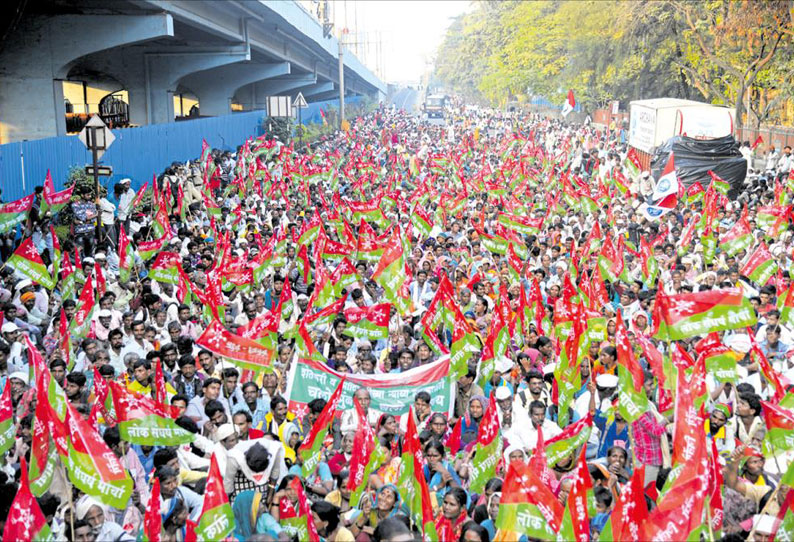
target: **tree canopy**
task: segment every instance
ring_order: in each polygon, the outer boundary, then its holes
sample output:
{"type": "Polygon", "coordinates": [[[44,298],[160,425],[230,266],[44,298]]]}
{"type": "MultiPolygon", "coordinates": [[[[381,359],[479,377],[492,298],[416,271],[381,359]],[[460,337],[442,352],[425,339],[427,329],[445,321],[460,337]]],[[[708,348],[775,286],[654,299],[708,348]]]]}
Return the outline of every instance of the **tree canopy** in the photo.
{"type": "Polygon", "coordinates": [[[763,2],[720,0],[698,1],[681,0],[595,1],[505,1],[483,0],[470,12],[455,18],[437,54],[435,78],[448,88],[464,96],[496,105],[522,97],[539,96],[559,104],[570,88],[586,111],[605,106],[613,100],[627,101],[664,96],[701,100],[736,108],[738,126],[744,121],[756,124],[775,119],[790,94],[793,53],[792,1],[763,2]]]}

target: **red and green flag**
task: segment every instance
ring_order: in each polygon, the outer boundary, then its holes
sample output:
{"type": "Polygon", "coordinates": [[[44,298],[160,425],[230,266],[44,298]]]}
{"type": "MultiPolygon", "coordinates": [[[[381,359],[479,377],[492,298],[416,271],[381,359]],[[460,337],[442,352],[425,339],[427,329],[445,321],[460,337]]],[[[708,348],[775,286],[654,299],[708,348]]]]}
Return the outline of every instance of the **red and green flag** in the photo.
{"type": "Polygon", "coordinates": [[[481,344],[470,325],[465,319],[460,319],[455,321],[450,352],[450,370],[449,377],[451,381],[456,381],[460,378],[468,373],[469,362],[471,358],[481,350],[481,344]]]}
{"type": "Polygon", "coordinates": [[[750,225],[746,217],[743,215],[731,228],[728,232],[721,236],[720,241],[720,249],[730,256],[734,256],[743,250],[747,250],[754,242],[750,225]]]}
{"type": "Polygon", "coordinates": [[[46,519],[36,499],[32,493],[29,485],[27,464],[23,456],[20,467],[21,477],[19,489],[17,490],[6,519],[1,542],[13,542],[44,541],[54,540],[46,519]]]}
{"type": "Polygon", "coordinates": [[[354,446],[349,466],[350,477],[346,488],[352,492],[349,502],[358,502],[369,485],[369,475],[379,469],[387,459],[388,454],[380,444],[376,434],[368,421],[366,414],[356,398],[353,399],[357,415],[358,425],[354,438],[354,446]]]}
{"type": "Polygon", "coordinates": [[[149,270],[149,277],[153,280],[163,283],[178,285],[181,269],[181,258],[179,254],[172,252],[160,252],[151,266],[149,270]]]}
{"type": "Polygon", "coordinates": [[[502,212],[500,212],[497,217],[497,222],[503,225],[507,228],[522,234],[531,235],[538,233],[543,221],[543,218],[535,218],[528,216],[520,216],[513,214],[502,212]]]}
{"type": "Polygon", "coordinates": [[[586,443],[592,430],[593,421],[592,416],[588,414],[587,416],[565,427],[561,433],[545,442],[546,455],[548,464],[553,465],[576,451],[582,444],[586,443]]]}
{"type": "Polygon", "coordinates": [[[18,225],[25,221],[34,201],[34,195],[31,194],[18,200],[0,205],[0,234],[4,234],[12,230],[18,225]]]}
{"type": "Polygon", "coordinates": [[[589,503],[592,499],[592,482],[585,456],[586,448],[582,447],[575,470],[572,485],[569,493],[560,531],[560,537],[564,540],[570,540],[578,542],[590,542],[590,532],[589,503]]]}
{"type": "Polygon", "coordinates": [[[780,312],[780,324],[790,326],[794,325],[794,280],[788,287],[777,299],[777,308],[780,312]]]}
{"type": "Polygon", "coordinates": [[[785,223],[789,215],[790,210],[790,206],[776,205],[762,206],[757,209],[756,214],[756,224],[769,235],[779,229],[781,225],[785,223]]]}
{"type": "Polygon", "coordinates": [[[371,278],[383,288],[386,299],[396,306],[401,314],[411,313],[412,303],[407,291],[407,278],[405,270],[405,258],[399,230],[395,229],[384,250],[371,278]]]}
{"type": "Polygon", "coordinates": [[[547,540],[556,540],[562,523],[564,507],[545,484],[541,480],[536,472],[523,462],[514,461],[509,464],[502,488],[498,514],[495,523],[496,528],[524,535],[534,539],[547,540]]]}
{"type": "Polygon", "coordinates": [[[317,419],[312,426],[311,431],[307,437],[299,447],[298,452],[302,459],[302,473],[305,479],[312,474],[321,461],[324,441],[332,429],[332,425],[342,394],[345,381],[345,378],[342,378],[317,419]]]}
{"type": "Polygon", "coordinates": [[[52,178],[48,169],[46,176],[44,185],[40,210],[40,214],[42,215],[49,211],[54,215],[66,206],[71,200],[76,185],[74,184],[68,188],[60,192],[56,192],[52,178]]]}
{"type": "Polygon", "coordinates": [[[134,264],[134,251],[131,243],[125,232],[124,225],[120,224],[118,252],[119,260],[119,278],[120,282],[125,283],[129,281],[131,270],[134,264]]]}
{"type": "Polygon", "coordinates": [[[622,251],[618,250],[612,240],[611,236],[607,235],[603,242],[597,262],[598,268],[601,273],[602,280],[608,280],[612,282],[618,281],[624,270],[624,259],[622,251]]]}
{"type": "Polygon", "coordinates": [[[645,465],[639,465],[635,467],[630,482],[621,486],[621,493],[610,516],[611,537],[607,536],[602,531],[600,539],[607,540],[613,539],[618,541],[643,540],[642,532],[648,513],[643,483],[645,474],[645,465]]]}
{"type": "Polygon", "coordinates": [[[283,513],[280,522],[286,532],[295,539],[308,542],[320,542],[319,534],[316,529],[310,504],[307,498],[300,477],[295,477],[290,481],[289,486],[297,495],[297,514],[292,509],[293,517],[284,517],[283,513]]]}
{"type": "Polygon", "coordinates": [[[727,195],[731,188],[729,183],[714,173],[713,171],[709,170],[708,173],[712,180],[711,183],[715,190],[717,192],[724,195],[727,195]]]}
{"type": "Polygon", "coordinates": [[[197,345],[227,359],[242,368],[257,371],[261,371],[270,367],[273,356],[273,351],[252,340],[230,333],[217,319],[213,319],[196,342],[197,345]]]}
{"type": "Polygon", "coordinates": [[[126,470],[114,453],[109,449],[97,431],[67,401],[69,436],[67,466],[71,482],[82,491],[107,505],[117,509],[126,509],[131,495],[133,482],[126,470]]]}
{"type": "Polygon", "coordinates": [[[138,252],[142,260],[147,261],[149,260],[161,252],[168,242],[168,236],[163,236],[154,240],[142,242],[138,244],[138,252]]]}
{"type": "Polygon", "coordinates": [[[494,477],[502,451],[502,438],[495,397],[492,393],[487,407],[479,426],[477,440],[475,446],[475,453],[469,473],[469,486],[471,491],[479,493],[483,492],[487,481],[494,477]]]}
{"type": "Polygon", "coordinates": [[[404,502],[408,508],[410,516],[414,524],[422,527],[425,537],[432,537],[429,539],[439,539],[435,534],[431,496],[423,473],[424,463],[422,450],[417,431],[412,407],[408,412],[407,425],[403,447],[401,466],[398,481],[398,485],[404,502]]]}
{"type": "Polygon", "coordinates": [[[415,207],[411,216],[411,222],[422,237],[429,237],[434,225],[434,224],[430,216],[422,206],[417,204],[415,207]]]}
{"type": "Polygon", "coordinates": [[[655,324],[654,337],[664,341],[673,341],[695,336],[704,336],[711,332],[741,328],[756,325],[757,317],[751,305],[740,288],[725,288],[691,293],[667,295],[660,288],[653,310],[652,320],[655,324]]]}
{"type": "Polygon", "coordinates": [[[47,401],[47,389],[37,387],[37,403],[32,428],[32,436],[29,473],[31,490],[34,495],[39,497],[47,491],[51,484],[57,461],[57,451],[51,437],[50,426],[50,407],[47,401]]]}
{"type": "Polygon", "coordinates": [[[122,439],[133,444],[148,446],[175,446],[192,443],[195,439],[194,434],[178,426],[166,410],[164,404],[156,402],[150,397],[129,390],[121,383],[112,381],[108,383],[112,391],[113,404],[122,439]]]}
{"type": "Polygon", "coordinates": [[[641,237],[640,242],[640,253],[644,283],[650,288],[654,286],[659,269],[658,263],[648,242],[645,237],[641,237]]]}
{"type": "Polygon", "coordinates": [[[301,245],[309,245],[317,238],[319,231],[322,227],[322,220],[316,209],[311,218],[303,223],[302,230],[298,239],[297,243],[301,245]]]}
{"type": "Polygon", "coordinates": [[[83,338],[88,334],[93,315],[96,302],[94,291],[91,280],[87,280],[83,287],[80,296],[77,301],[77,309],[70,323],[71,336],[83,338]]]}
{"type": "Polygon", "coordinates": [[[13,408],[10,392],[11,392],[11,387],[7,380],[0,399],[0,456],[4,456],[7,451],[15,444],[16,431],[16,427],[14,423],[13,408]]]}
{"type": "Polygon", "coordinates": [[[218,466],[216,454],[213,454],[210,461],[210,466],[206,484],[201,515],[195,528],[195,532],[198,540],[222,540],[231,535],[235,527],[235,521],[234,514],[224,487],[223,479],[218,466]]]}
{"type": "Polygon", "coordinates": [[[700,182],[695,182],[687,188],[686,193],[687,199],[687,203],[690,205],[703,200],[705,192],[704,188],[700,182]]]}
{"type": "Polygon", "coordinates": [[[767,428],[766,439],[778,452],[794,450],[794,411],[788,409],[767,401],[761,401],[763,408],[763,416],[767,428]]]}
{"type": "Polygon", "coordinates": [[[762,241],[748,257],[741,269],[740,274],[746,277],[760,286],[764,286],[777,271],[777,263],[764,242],[762,241]]]}
{"type": "Polygon", "coordinates": [[[163,201],[155,214],[151,224],[153,235],[158,238],[165,237],[170,239],[171,235],[170,220],[169,222],[168,213],[164,201],[163,201]]]}
{"type": "Polygon", "coordinates": [[[363,219],[361,219],[358,231],[358,237],[356,251],[356,260],[371,262],[378,262],[381,258],[384,252],[384,247],[380,246],[377,240],[377,236],[373,228],[363,219]]]}
{"type": "Polygon", "coordinates": [[[624,164],[629,174],[635,177],[639,175],[642,169],[642,167],[639,156],[634,148],[630,147],[627,155],[624,161],[624,164]]]}
{"type": "Polygon", "coordinates": [[[11,266],[18,272],[26,276],[49,290],[53,290],[55,286],[55,281],[48,271],[38,251],[33,243],[32,237],[25,238],[17,249],[7,261],[6,264],[11,266]]]}
{"type": "Polygon", "coordinates": [[[391,303],[383,303],[367,307],[354,307],[343,310],[348,323],[343,333],[358,339],[366,339],[372,341],[388,338],[388,329],[391,303]]]}
{"type": "Polygon", "coordinates": [[[634,422],[648,410],[648,400],[643,386],[644,382],[643,371],[635,357],[621,313],[618,311],[615,335],[617,354],[617,362],[620,367],[618,373],[619,385],[618,408],[624,419],[630,423],[634,422]]]}

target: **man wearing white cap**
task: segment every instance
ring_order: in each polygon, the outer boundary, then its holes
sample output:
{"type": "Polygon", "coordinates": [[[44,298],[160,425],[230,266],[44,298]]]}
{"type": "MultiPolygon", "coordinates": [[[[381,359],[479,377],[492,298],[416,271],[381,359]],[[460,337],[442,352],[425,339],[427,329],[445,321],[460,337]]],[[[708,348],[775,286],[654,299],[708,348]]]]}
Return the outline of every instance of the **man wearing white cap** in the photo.
{"type": "Polygon", "coordinates": [[[129,218],[132,211],[131,205],[135,198],[135,193],[131,188],[131,179],[127,178],[122,179],[115,185],[114,190],[115,195],[118,201],[118,222],[124,224],[125,231],[129,233],[129,218]]]}
{"type": "Polygon", "coordinates": [[[7,322],[2,325],[0,331],[10,349],[7,362],[7,367],[9,372],[21,371],[27,374],[28,368],[26,348],[22,345],[24,340],[18,326],[11,322],[7,322]]]}

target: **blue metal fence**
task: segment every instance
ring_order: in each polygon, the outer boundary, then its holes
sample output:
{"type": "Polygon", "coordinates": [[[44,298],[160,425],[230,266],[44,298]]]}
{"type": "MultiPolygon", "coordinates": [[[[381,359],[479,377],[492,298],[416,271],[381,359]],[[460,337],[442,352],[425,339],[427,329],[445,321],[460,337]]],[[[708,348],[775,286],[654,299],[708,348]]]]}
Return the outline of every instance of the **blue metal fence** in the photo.
{"type": "MultiPolygon", "coordinates": [[[[113,167],[113,178],[101,178],[103,185],[112,187],[116,180],[126,177],[132,178],[132,187],[136,189],[175,161],[181,162],[199,158],[203,138],[214,148],[232,150],[250,137],[262,135],[262,122],[267,114],[265,109],[216,117],[114,130],[115,140],[100,162],[113,167]]],[[[64,186],[70,167],[91,164],[91,155],[74,135],[0,145],[0,187],[3,201],[13,201],[31,193],[35,185],[42,185],[49,169],[57,190],[64,186]]],[[[303,124],[322,123],[320,110],[338,106],[337,100],[309,104],[302,114],[303,124]]],[[[356,97],[348,100],[352,103],[359,101],[356,97]]]]}

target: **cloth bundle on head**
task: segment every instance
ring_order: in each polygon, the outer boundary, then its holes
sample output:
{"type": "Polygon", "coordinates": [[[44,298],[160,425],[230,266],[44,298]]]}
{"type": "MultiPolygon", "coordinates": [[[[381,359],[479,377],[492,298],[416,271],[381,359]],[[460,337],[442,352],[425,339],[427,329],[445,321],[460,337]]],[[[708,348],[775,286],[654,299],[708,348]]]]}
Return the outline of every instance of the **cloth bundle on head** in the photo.
{"type": "Polygon", "coordinates": [[[722,403],[716,403],[712,408],[712,412],[717,411],[722,412],[726,418],[726,419],[730,419],[732,414],[730,406],[726,404],[722,403]]]}
{"type": "Polygon", "coordinates": [[[106,520],[107,512],[106,506],[92,497],[87,495],[84,495],[75,502],[75,512],[79,520],[84,520],[90,509],[95,506],[99,507],[101,509],[103,516],[103,520],[106,520]]]}

